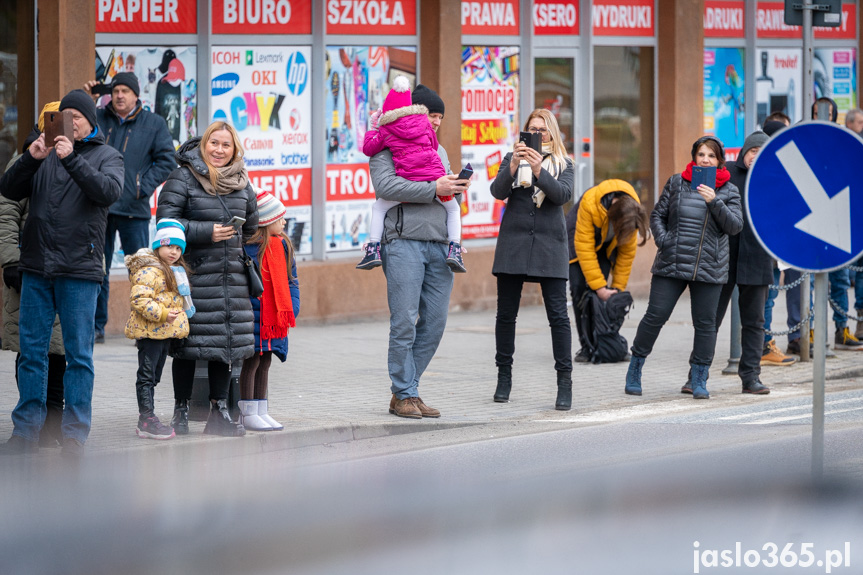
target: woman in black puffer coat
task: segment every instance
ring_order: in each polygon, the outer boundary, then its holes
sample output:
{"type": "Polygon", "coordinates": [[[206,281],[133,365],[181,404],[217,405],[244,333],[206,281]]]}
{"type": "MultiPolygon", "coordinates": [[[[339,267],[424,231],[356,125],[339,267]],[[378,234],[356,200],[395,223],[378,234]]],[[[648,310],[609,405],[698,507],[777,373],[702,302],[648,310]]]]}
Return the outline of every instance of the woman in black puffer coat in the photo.
{"type": "Polygon", "coordinates": [[[172,349],[172,371],[175,395],[175,409],[172,425],[178,435],[188,433],[188,405],[191,397],[196,360],[208,361],[211,409],[204,433],[237,437],[245,433],[243,426],[230,420],[227,402],[233,364],[254,354],[254,317],[249,298],[248,282],[243,263],[244,245],[256,230],[258,221],[256,198],[243,163],[243,151],[236,131],[227,123],[217,121],[210,125],[200,139],[192,139],[183,144],[175,154],[179,167],[170,175],[158,197],[157,219],[174,218],[185,226],[187,246],[184,257],[192,272],[189,276],[195,312],[189,319],[191,335],[172,349]],[[246,219],[241,228],[226,225],[233,216],[246,219]]]}
{"type": "Polygon", "coordinates": [[[681,174],[675,174],[668,181],[651,216],[651,228],[658,250],[653,267],[648,309],[639,325],[631,350],[632,356],[626,377],[625,394],[641,395],[641,369],[657,338],[681,294],[688,286],[690,293],[693,325],[695,332],[693,350],[690,358],[693,398],[707,399],[706,379],[713,357],[716,339],[715,321],[717,306],[723,284],[727,282],[729,270],[729,235],[739,234],[743,226],[740,194],[736,186],[729,181],[730,175],[725,166],[722,143],[714,136],[705,136],[694,142],[691,153],[692,161],[681,174]],[[695,191],[691,189],[693,166],[717,167],[716,190],[702,183],[695,191]]]}

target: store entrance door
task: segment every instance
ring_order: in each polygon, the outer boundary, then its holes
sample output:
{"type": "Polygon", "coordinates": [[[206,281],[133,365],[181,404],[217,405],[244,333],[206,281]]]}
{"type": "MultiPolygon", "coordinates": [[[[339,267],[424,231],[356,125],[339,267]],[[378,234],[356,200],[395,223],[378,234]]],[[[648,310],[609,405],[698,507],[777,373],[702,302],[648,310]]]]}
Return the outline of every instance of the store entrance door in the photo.
{"type": "Polygon", "coordinates": [[[551,111],[557,119],[564,140],[566,152],[575,162],[576,167],[575,190],[574,198],[578,198],[584,192],[586,183],[582,176],[588,166],[587,162],[590,158],[583,158],[575,155],[578,126],[575,103],[575,85],[577,54],[577,49],[536,49],[534,61],[534,107],[545,108],[551,111]]]}

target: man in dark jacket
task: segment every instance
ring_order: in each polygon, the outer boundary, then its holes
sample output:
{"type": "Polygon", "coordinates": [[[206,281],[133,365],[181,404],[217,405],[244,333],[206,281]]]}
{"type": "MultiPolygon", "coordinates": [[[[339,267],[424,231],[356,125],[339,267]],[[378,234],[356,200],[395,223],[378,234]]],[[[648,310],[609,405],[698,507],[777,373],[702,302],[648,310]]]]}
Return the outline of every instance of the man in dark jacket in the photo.
{"type": "MultiPolygon", "coordinates": [[[[96,111],[98,125],[108,144],[123,154],[125,168],[123,191],[119,200],[110,207],[104,244],[104,252],[106,256],[106,273],[99,296],[95,318],[96,342],[104,342],[104,330],[108,319],[109,277],[116,236],[119,231],[122,248],[125,254],[135,254],[140,248],[149,246],[149,224],[151,216],[149,201],[156,188],[164,182],[176,166],[173,143],[164,118],[143,109],[138,97],[140,92],[138,79],[133,72],[122,72],[113,77],[111,101],[105,108],[96,111]]],[[[96,82],[87,82],[85,90],[89,91],[96,82]]]]}
{"type": "Polygon", "coordinates": [[[59,315],[68,365],[64,377],[63,454],[73,456],[80,455],[89,433],[94,372],[92,356],[94,340],[93,320],[99,288],[103,278],[103,249],[108,207],[120,197],[123,175],[123,160],[121,154],[107,145],[97,126],[95,105],[89,95],[81,90],[74,90],[61,99],[60,110],[70,110],[74,126],[73,141],[64,136],[57,136],[54,142],[46,142],[43,133],[0,180],[0,193],[14,201],[30,197],[30,212],[22,232],[19,269],[22,273],[21,301],[19,334],[21,354],[18,370],[20,399],[12,414],[14,426],[13,436],[4,447],[3,453],[34,453],[46,413],[46,380],[49,346],[55,314],[59,315]]]}

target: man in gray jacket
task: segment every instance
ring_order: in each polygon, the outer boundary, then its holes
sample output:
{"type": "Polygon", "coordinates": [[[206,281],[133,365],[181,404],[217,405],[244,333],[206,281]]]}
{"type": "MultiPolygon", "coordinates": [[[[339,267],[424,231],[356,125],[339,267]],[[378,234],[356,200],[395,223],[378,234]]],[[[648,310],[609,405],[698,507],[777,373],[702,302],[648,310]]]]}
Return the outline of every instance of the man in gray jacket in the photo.
{"type": "MultiPolygon", "coordinates": [[[[426,405],[420,398],[418,392],[419,381],[440,343],[446,324],[450,294],[453,284],[453,272],[446,263],[448,243],[445,208],[436,197],[459,194],[467,190],[470,181],[460,180],[452,173],[445,150],[439,146],[438,152],[448,174],[433,182],[412,182],[396,175],[391,153],[387,148],[370,159],[370,173],[377,198],[402,202],[387,213],[382,237],[381,258],[387,282],[387,294],[390,313],[390,332],[388,356],[388,368],[393,394],[390,403],[390,413],[406,418],[440,417],[439,411],[426,405]]],[[[435,92],[419,84],[412,93],[412,104],[424,104],[429,109],[429,120],[436,132],[444,116],[444,103],[435,92]]]]}

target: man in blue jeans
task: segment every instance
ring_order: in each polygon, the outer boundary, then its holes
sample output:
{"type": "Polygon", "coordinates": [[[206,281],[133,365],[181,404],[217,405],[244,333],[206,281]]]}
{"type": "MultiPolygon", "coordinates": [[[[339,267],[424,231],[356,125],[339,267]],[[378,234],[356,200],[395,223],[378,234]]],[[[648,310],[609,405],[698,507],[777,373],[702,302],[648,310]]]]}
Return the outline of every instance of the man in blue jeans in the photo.
{"type": "MultiPolygon", "coordinates": [[[[174,147],[165,119],[142,108],[138,98],[140,91],[137,76],[130,72],[122,72],[115,75],[111,83],[111,102],[104,108],[97,110],[97,121],[108,145],[123,153],[125,174],[121,198],[109,208],[104,245],[106,259],[105,276],[100,290],[95,317],[96,343],[104,343],[104,332],[108,319],[108,305],[110,289],[109,277],[117,233],[125,254],[134,254],[141,248],[149,246],[149,226],[151,215],[149,201],[156,188],[164,182],[177,165],[174,158],[174,147]]],[[[91,81],[84,85],[88,92],[97,82],[91,81]]]]}
{"type": "MultiPolygon", "coordinates": [[[[446,210],[436,197],[463,193],[470,183],[452,175],[445,150],[439,146],[438,153],[448,174],[432,182],[412,182],[396,175],[391,153],[387,148],[370,159],[370,173],[377,197],[403,203],[389,210],[386,216],[381,251],[382,262],[387,281],[387,293],[390,312],[390,330],[388,364],[392,395],[389,410],[393,414],[405,418],[440,417],[439,411],[426,405],[419,397],[418,390],[420,378],[434,355],[444,332],[454,275],[446,262],[449,243],[446,222],[446,210]]],[[[421,84],[412,93],[412,103],[425,105],[428,109],[429,120],[436,132],[444,115],[444,103],[436,93],[421,84]]]]}
{"type": "Polygon", "coordinates": [[[73,90],[61,100],[60,111],[68,110],[74,126],[72,138],[61,135],[47,143],[43,133],[0,179],[0,193],[13,201],[30,197],[30,212],[22,230],[19,269],[22,273],[19,334],[21,353],[18,369],[20,398],[12,414],[14,433],[1,451],[5,454],[35,453],[38,449],[39,433],[45,419],[49,346],[55,315],[59,315],[67,364],[63,382],[65,404],[62,421],[63,456],[80,456],[90,430],[94,373],[93,358],[95,305],[102,277],[103,247],[108,207],[119,198],[123,179],[123,159],[120,153],[107,145],[97,126],[95,105],[89,95],[81,90],[73,90]]]}

